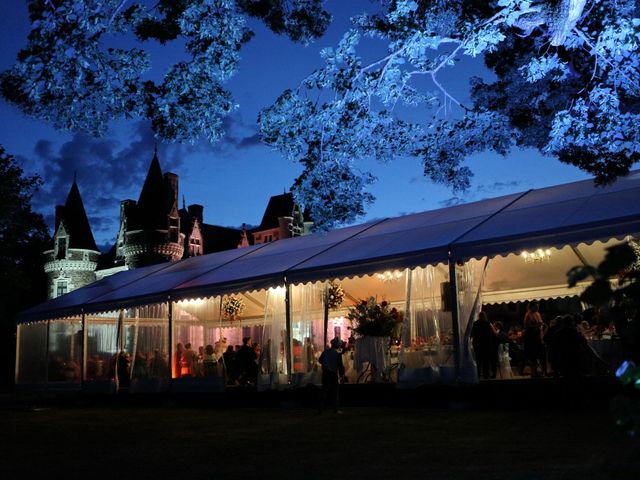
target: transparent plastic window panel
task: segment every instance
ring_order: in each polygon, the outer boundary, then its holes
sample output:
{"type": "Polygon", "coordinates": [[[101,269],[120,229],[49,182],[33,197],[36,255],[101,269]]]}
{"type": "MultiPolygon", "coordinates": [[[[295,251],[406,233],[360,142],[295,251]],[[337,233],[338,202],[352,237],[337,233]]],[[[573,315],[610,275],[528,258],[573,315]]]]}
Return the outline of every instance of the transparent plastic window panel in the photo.
{"type": "Polygon", "coordinates": [[[350,383],[363,382],[372,380],[379,381],[395,381],[399,359],[399,340],[389,343],[391,337],[356,338],[351,329],[353,325],[348,317],[350,309],[354,307],[359,303],[373,297],[378,304],[384,301],[389,302],[389,308],[395,308],[406,316],[407,302],[407,270],[388,270],[365,276],[336,280],[332,283],[340,285],[344,294],[342,305],[329,309],[328,328],[327,337],[329,341],[334,338],[338,338],[344,342],[343,359],[346,380],[350,383]],[[376,372],[375,376],[371,376],[372,372],[376,372]]]}
{"type": "Polygon", "coordinates": [[[166,303],[162,303],[126,309],[124,317],[124,335],[123,339],[124,349],[129,358],[129,374],[132,379],[162,379],[169,378],[170,371],[169,366],[169,327],[168,308],[166,303]]]}
{"type": "Polygon", "coordinates": [[[47,321],[42,322],[22,324],[18,325],[18,333],[17,370],[17,376],[16,380],[18,384],[46,383],[46,378],[47,366],[46,362],[47,340],[47,321]]]}
{"type": "Polygon", "coordinates": [[[265,292],[265,301],[264,305],[262,337],[260,342],[261,348],[259,363],[259,374],[269,376],[269,383],[274,384],[281,383],[281,375],[288,375],[287,350],[285,347],[287,335],[286,328],[286,310],[285,303],[286,291],[284,285],[267,289],[265,292]]]}
{"type": "Polygon", "coordinates": [[[119,348],[119,316],[118,312],[106,312],[108,313],[94,314],[85,316],[86,340],[86,357],[85,380],[103,380],[115,378],[115,372],[116,358],[119,348]]]}
{"type": "Polygon", "coordinates": [[[236,328],[232,328],[223,321],[221,309],[221,297],[211,297],[202,299],[188,299],[173,303],[173,361],[171,367],[171,378],[190,377],[198,377],[208,375],[221,375],[222,371],[207,369],[206,372],[204,366],[205,354],[211,362],[215,359],[217,364],[226,349],[226,343],[235,341],[240,334],[236,334],[236,328]],[[207,353],[213,349],[213,354],[207,353]]]}
{"type": "Polygon", "coordinates": [[[449,295],[448,268],[444,263],[433,266],[419,267],[411,270],[408,288],[408,315],[405,314],[402,344],[403,348],[403,363],[410,368],[419,368],[449,366],[454,367],[454,354],[452,330],[452,320],[449,295]]]}
{"type": "Polygon", "coordinates": [[[83,341],[82,323],[80,318],[72,318],[74,319],[54,320],[50,321],[49,334],[48,375],[48,382],[62,382],[79,383],[81,379],[82,349],[83,341]]]}
{"type": "Polygon", "coordinates": [[[314,373],[320,373],[318,359],[324,348],[324,304],[323,297],[325,289],[325,283],[314,283],[316,284],[295,285],[291,287],[291,334],[292,372],[302,377],[294,379],[294,383],[317,383],[318,378],[312,378],[314,373]]]}

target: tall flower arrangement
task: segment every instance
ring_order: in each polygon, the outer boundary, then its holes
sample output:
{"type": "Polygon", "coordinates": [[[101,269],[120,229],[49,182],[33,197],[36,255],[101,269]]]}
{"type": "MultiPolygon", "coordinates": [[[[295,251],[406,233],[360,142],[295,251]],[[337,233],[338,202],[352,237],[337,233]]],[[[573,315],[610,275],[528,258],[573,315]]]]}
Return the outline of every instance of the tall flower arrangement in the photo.
{"type": "Polygon", "coordinates": [[[395,339],[400,337],[402,323],[403,321],[403,313],[394,307],[392,308],[387,301],[378,302],[373,296],[366,300],[362,300],[357,304],[351,308],[347,316],[351,323],[351,330],[359,336],[387,336],[395,339]]]}
{"type": "Polygon", "coordinates": [[[327,288],[326,297],[327,304],[329,309],[335,309],[339,308],[342,304],[344,300],[345,294],[340,283],[336,282],[330,282],[327,288]]]}
{"type": "Polygon", "coordinates": [[[229,296],[223,301],[222,308],[224,317],[233,320],[237,318],[245,309],[244,301],[240,298],[235,296],[229,296]]]}

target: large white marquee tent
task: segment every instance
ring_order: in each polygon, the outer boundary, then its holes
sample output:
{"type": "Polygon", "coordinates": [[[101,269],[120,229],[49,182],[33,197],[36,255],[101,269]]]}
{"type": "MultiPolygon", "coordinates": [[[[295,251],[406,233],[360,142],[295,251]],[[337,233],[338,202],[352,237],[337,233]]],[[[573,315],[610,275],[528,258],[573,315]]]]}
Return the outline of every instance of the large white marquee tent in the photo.
{"type": "Polygon", "coordinates": [[[103,362],[123,348],[135,351],[143,343],[148,351],[160,350],[171,365],[172,348],[179,341],[190,339],[206,345],[235,329],[259,338],[270,351],[270,383],[289,383],[296,372],[296,344],[309,337],[320,351],[329,337],[347,327],[344,319],[350,302],[369,296],[382,296],[405,311],[405,340],[408,348],[421,333],[434,335],[438,343],[449,329],[453,354],[453,377],[460,375],[464,358],[466,328],[482,303],[496,303],[578,295],[580,286],[570,290],[566,285],[566,270],[582,263],[598,264],[607,246],[640,233],[640,172],[636,171],[608,186],[596,186],[589,180],[540,189],[394,218],[387,218],[320,234],[309,235],[122,272],[26,311],[19,317],[16,384],[37,385],[60,382],[79,384],[91,382],[92,358],[103,362]],[[322,304],[322,292],[328,281],[342,281],[348,296],[341,311],[330,313],[322,304]],[[243,294],[249,309],[241,321],[229,322],[220,312],[222,297],[243,294]],[[51,359],[55,354],[63,365],[73,355],[80,372],[51,379],[51,359]],[[549,250],[551,258],[546,262],[524,263],[521,251],[549,250]],[[399,272],[391,282],[383,280],[382,272],[399,272]],[[445,296],[456,300],[444,307],[445,296]],[[329,322],[328,315],[342,319],[329,322]]]}

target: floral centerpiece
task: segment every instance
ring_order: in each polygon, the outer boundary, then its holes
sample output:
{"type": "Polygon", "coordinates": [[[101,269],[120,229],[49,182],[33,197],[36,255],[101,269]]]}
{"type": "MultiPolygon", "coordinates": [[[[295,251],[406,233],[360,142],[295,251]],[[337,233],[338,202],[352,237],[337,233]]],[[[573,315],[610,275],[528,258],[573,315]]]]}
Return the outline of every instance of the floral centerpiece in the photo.
{"type": "Polygon", "coordinates": [[[356,334],[360,336],[390,337],[397,340],[400,336],[403,318],[403,313],[399,311],[395,308],[391,308],[387,301],[378,302],[373,296],[366,300],[361,300],[358,304],[351,308],[347,316],[351,323],[351,330],[356,334]]]}
{"type": "Polygon", "coordinates": [[[334,282],[330,282],[327,288],[326,294],[327,304],[329,309],[335,309],[339,308],[342,304],[344,300],[345,294],[340,283],[334,282]]]}
{"type": "Polygon", "coordinates": [[[240,298],[235,296],[228,296],[223,302],[222,307],[223,313],[225,318],[232,320],[236,319],[245,309],[244,301],[240,298]]]}

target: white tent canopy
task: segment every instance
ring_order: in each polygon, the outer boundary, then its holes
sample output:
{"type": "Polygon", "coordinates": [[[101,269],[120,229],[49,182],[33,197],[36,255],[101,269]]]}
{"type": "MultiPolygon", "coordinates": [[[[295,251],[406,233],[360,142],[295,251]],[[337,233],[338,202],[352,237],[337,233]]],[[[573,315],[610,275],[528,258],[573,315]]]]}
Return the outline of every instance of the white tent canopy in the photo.
{"type": "MultiPolygon", "coordinates": [[[[589,180],[515,194],[401,217],[385,219],[333,231],[192,258],[174,263],[156,265],[120,273],[23,312],[18,322],[57,318],[175,299],[217,295],[237,291],[248,291],[287,283],[297,283],[366,274],[384,270],[411,267],[513,253],[525,249],[560,247],[638,234],[640,230],[640,172],[635,171],[609,186],[599,187],[589,180]]],[[[517,290],[517,271],[507,268],[503,274],[505,281],[512,282],[510,290],[517,290]]],[[[490,271],[487,291],[492,291],[490,271]]],[[[578,263],[574,257],[568,256],[574,265],[578,263]]]]}

